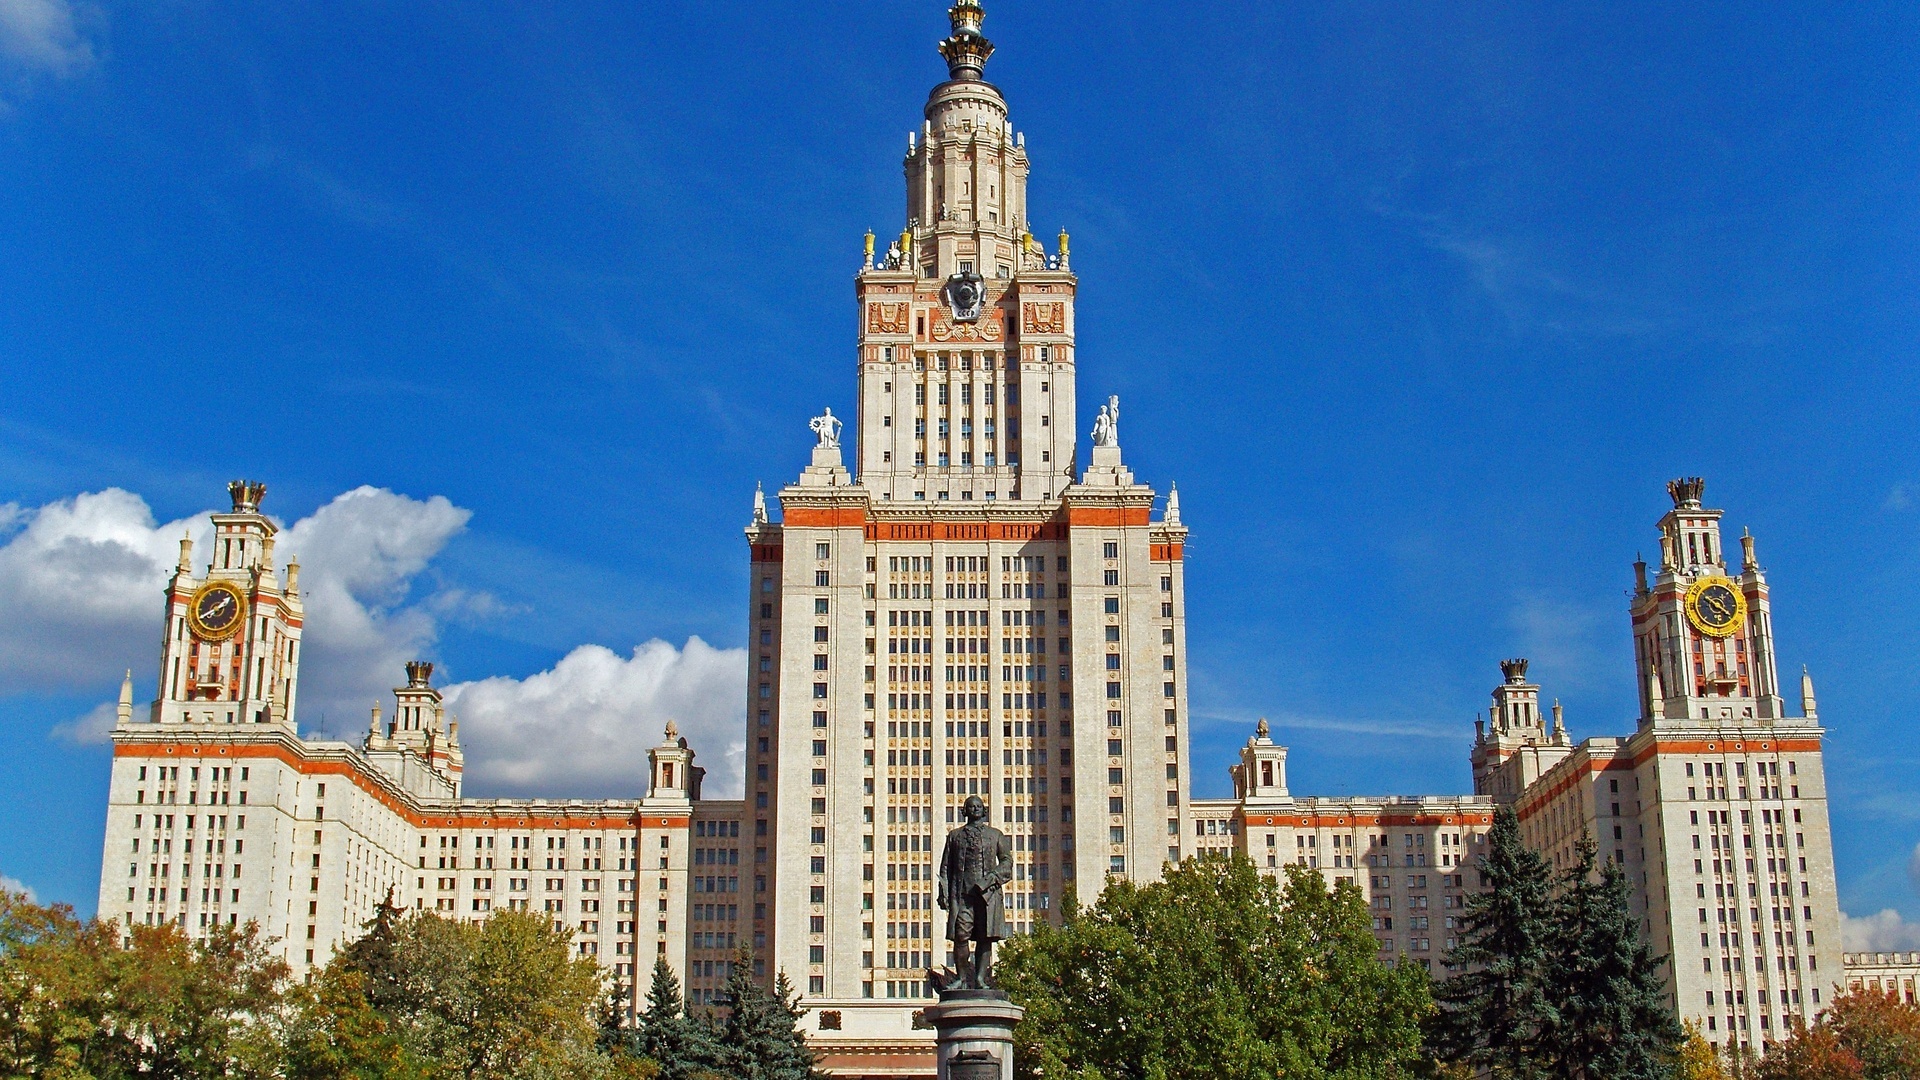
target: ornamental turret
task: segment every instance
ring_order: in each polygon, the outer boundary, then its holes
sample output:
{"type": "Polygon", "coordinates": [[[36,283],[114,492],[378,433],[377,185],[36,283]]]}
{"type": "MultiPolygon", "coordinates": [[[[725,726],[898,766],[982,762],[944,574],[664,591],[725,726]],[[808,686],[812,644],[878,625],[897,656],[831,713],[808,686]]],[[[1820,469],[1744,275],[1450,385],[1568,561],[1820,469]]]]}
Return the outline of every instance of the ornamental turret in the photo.
{"type": "Polygon", "coordinates": [[[1682,727],[1707,723],[1779,719],[1786,714],[1777,679],[1767,581],[1756,557],[1752,535],[1743,533],[1738,570],[1730,568],[1721,536],[1721,510],[1704,506],[1704,479],[1684,476],[1666,485],[1673,508],[1659,520],[1660,563],[1650,584],[1640,585],[1645,573],[1636,565],[1636,586],[1630,607],[1635,643],[1642,726],[1682,727]]]}
{"type": "Polygon", "coordinates": [[[154,722],[207,725],[274,724],[292,729],[303,612],[295,584],[297,570],[290,565],[285,586],[275,565],[275,545],[279,527],[260,510],[267,488],[263,483],[236,479],[228,485],[230,511],[211,515],[212,532],[204,571],[196,573],[192,537],[182,538],[178,563],[167,587],[167,624],[156,697],[150,716],[154,722]]]}

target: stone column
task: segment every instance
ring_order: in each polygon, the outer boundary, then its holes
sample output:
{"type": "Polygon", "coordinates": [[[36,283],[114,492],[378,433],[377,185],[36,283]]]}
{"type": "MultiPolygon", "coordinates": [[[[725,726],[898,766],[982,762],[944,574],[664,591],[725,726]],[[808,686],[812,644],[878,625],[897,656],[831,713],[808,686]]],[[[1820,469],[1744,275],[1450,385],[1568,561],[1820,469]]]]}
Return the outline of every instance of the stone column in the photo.
{"type": "Polygon", "coordinates": [[[936,1080],[1014,1080],[1012,1030],[1024,1014],[1024,1009],[1012,1003],[1004,992],[997,990],[951,990],[942,994],[939,1003],[925,1010],[926,1019],[937,1027],[936,1080]]]}

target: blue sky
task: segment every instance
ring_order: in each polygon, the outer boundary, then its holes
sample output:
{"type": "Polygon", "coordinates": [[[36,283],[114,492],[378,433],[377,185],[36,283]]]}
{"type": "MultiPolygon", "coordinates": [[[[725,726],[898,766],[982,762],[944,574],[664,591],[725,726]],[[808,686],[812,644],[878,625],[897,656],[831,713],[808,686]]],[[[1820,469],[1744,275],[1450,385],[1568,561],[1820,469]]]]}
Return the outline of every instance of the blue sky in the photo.
{"type": "MultiPolygon", "coordinates": [[[[267,510],[300,527],[335,594],[309,655],[303,726],[352,733],[402,653],[429,655],[464,692],[476,794],[633,794],[641,777],[610,749],[652,737],[660,710],[697,713],[713,733],[734,724],[746,570],[741,535],[756,480],[776,488],[804,465],[807,415],[852,408],[852,283],[863,232],[901,226],[901,153],[940,65],[940,4],[252,5],[0,0],[0,704],[0,874],[91,909],[108,757],[91,732],[126,667],[150,700],[159,601],[153,576],[187,519],[216,506],[235,475],[268,481],[267,510]],[[632,705],[593,713],[594,737],[566,758],[566,716],[533,715],[534,681],[632,705]]],[[[1751,527],[1772,581],[1783,676],[1812,668],[1828,726],[1842,906],[1918,919],[1920,627],[1920,356],[1920,85],[1912,79],[1920,10],[1908,5],[989,4],[990,70],[1029,141],[1035,233],[1072,230],[1083,398],[1125,397],[1129,462],[1148,483],[1178,481],[1187,523],[1196,789],[1214,795],[1256,716],[1272,717],[1300,793],[1465,791],[1472,724],[1506,656],[1525,656],[1577,736],[1626,733],[1635,710],[1624,596],[1674,475],[1703,474],[1732,531],[1751,527]]]]}

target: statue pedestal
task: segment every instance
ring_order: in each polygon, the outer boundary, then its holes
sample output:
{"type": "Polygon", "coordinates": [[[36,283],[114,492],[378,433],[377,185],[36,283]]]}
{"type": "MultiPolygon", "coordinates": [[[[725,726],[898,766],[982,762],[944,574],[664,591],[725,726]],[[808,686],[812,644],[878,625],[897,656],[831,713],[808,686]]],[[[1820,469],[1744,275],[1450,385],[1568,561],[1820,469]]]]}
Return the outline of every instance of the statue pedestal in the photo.
{"type": "Polygon", "coordinates": [[[925,1018],[938,1029],[936,1056],[938,1080],[1014,1080],[1012,1030],[1024,1014],[1024,1009],[1012,1003],[1003,991],[994,990],[951,990],[941,995],[939,1003],[925,1009],[925,1018]]]}

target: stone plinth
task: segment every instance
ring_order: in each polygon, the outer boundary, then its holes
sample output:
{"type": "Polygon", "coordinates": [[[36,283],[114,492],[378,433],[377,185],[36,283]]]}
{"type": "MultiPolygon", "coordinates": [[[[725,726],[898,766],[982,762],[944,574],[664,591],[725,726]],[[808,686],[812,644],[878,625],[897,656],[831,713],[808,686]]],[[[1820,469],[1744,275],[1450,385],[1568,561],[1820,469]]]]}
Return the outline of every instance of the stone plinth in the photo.
{"type": "Polygon", "coordinates": [[[1012,1003],[1003,991],[994,990],[952,990],[942,994],[939,1003],[924,1010],[926,1019],[937,1028],[936,1080],[1014,1080],[1012,1030],[1024,1014],[1024,1009],[1012,1003]]]}

